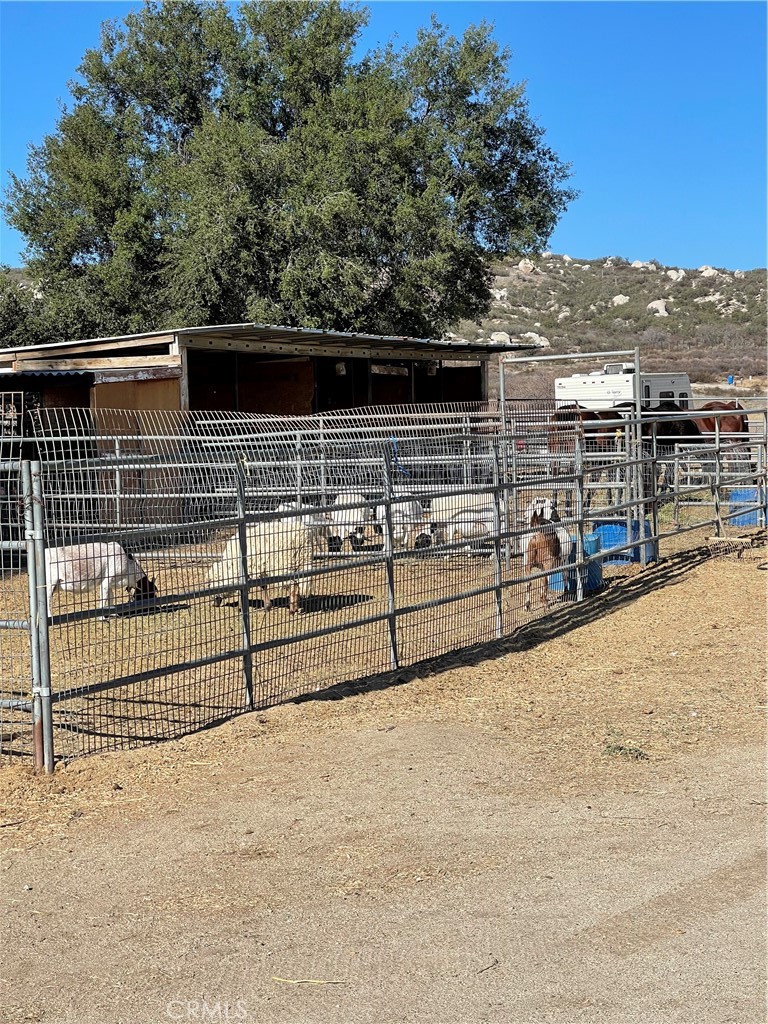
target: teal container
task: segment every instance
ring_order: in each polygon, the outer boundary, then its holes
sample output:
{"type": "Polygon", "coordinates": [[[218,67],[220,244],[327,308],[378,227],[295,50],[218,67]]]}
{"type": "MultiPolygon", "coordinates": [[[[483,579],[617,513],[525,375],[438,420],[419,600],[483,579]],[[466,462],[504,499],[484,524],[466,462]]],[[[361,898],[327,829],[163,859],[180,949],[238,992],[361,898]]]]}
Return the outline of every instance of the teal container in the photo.
{"type": "MultiPolygon", "coordinates": [[[[621,565],[633,562],[639,563],[641,559],[640,545],[619,551],[612,555],[612,550],[630,543],[640,540],[640,522],[632,519],[631,528],[631,537],[627,539],[627,525],[624,519],[595,521],[595,533],[600,537],[601,549],[604,553],[603,564],[612,565],[621,565]]],[[[645,545],[645,557],[647,563],[655,560],[654,546],[653,542],[647,541],[645,545]]],[[[643,520],[645,538],[652,537],[652,529],[648,520],[643,520]]]]}
{"type": "MultiPolygon", "coordinates": [[[[576,593],[576,569],[565,568],[549,577],[549,585],[552,590],[560,592],[576,593]]],[[[602,560],[598,560],[588,563],[585,587],[585,592],[591,592],[601,589],[603,585],[602,560]]],[[[587,557],[598,554],[602,548],[600,538],[596,533],[584,534],[584,552],[587,557]]],[[[576,537],[572,535],[573,544],[569,560],[569,564],[574,564],[576,557],[576,537]]]]}

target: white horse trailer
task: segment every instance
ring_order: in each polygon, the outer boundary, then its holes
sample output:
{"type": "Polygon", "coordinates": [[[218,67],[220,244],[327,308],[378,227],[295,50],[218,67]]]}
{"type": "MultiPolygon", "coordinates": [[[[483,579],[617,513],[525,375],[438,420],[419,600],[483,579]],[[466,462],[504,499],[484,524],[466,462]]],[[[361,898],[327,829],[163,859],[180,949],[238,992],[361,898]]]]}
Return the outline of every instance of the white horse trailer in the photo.
{"type": "MultiPolygon", "coordinates": [[[[606,363],[601,370],[555,379],[555,395],[556,407],[577,404],[585,409],[600,410],[610,409],[636,400],[635,389],[638,380],[633,363],[606,363]]],[[[691,404],[691,383],[686,373],[644,373],[639,374],[640,402],[643,408],[653,407],[664,401],[673,401],[682,408],[689,408],[691,404]]]]}

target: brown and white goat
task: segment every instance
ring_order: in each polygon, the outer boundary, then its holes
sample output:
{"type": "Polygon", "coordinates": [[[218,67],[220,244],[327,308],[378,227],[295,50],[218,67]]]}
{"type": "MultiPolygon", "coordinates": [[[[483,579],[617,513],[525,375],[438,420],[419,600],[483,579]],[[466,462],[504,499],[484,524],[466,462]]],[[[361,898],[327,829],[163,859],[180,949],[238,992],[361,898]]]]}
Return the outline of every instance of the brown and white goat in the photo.
{"type": "MultiPolygon", "coordinates": [[[[547,573],[551,572],[561,564],[563,553],[560,533],[564,532],[544,516],[543,512],[537,510],[531,515],[530,522],[531,533],[525,536],[525,575],[529,576],[536,569],[547,573]]],[[[542,603],[549,608],[549,575],[543,577],[542,603]]],[[[532,585],[533,581],[529,579],[526,584],[525,599],[525,608],[530,610],[532,585]]]]}

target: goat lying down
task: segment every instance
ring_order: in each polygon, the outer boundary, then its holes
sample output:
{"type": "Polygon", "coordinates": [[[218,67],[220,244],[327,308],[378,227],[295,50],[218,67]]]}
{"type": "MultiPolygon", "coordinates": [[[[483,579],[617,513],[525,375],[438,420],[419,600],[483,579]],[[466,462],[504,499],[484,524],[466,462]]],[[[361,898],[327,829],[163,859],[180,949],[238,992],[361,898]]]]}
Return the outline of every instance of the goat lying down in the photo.
{"type": "Polygon", "coordinates": [[[84,592],[99,588],[99,606],[103,611],[111,602],[112,591],[122,590],[129,591],[136,600],[147,600],[156,597],[155,580],[150,580],[136,559],[115,542],[95,542],[84,544],[50,548],[45,549],[45,565],[47,613],[51,614],[52,598],[55,591],[84,592]]]}

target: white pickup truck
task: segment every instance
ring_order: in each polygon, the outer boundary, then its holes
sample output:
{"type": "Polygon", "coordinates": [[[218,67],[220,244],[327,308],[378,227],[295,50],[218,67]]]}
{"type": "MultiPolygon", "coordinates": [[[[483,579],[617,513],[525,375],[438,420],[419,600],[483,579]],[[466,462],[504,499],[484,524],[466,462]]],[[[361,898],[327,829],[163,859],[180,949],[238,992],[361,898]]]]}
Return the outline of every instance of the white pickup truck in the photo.
{"type": "MultiPolygon", "coordinates": [[[[555,379],[555,395],[556,407],[577,404],[584,408],[596,410],[610,409],[616,406],[635,402],[635,388],[638,383],[634,363],[608,363],[600,370],[555,379]]],[[[645,408],[654,407],[665,401],[673,401],[683,409],[692,407],[690,379],[686,373],[640,373],[639,380],[641,406],[645,408]]]]}

